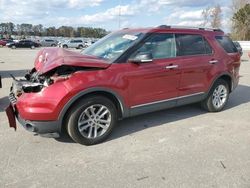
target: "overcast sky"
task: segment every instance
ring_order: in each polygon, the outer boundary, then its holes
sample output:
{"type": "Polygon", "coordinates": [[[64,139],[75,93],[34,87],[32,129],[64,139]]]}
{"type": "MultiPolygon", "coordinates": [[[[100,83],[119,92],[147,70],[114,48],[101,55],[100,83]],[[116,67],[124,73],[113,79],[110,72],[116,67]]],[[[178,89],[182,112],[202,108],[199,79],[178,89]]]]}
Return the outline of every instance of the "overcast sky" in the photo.
{"type": "Polygon", "coordinates": [[[229,30],[230,0],[0,0],[0,22],[13,22],[16,24],[21,23],[42,24],[45,26],[55,26],[57,27],[62,25],[81,26],[102,27],[108,30],[115,30],[119,28],[119,9],[121,14],[120,21],[121,28],[126,27],[140,27],[155,26],[164,24],[173,25],[181,25],[196,26],[202,23],[201,11],[208,6],[213,6],[217,4],[220,4],[223,10],[223,30],[229,30]]]}

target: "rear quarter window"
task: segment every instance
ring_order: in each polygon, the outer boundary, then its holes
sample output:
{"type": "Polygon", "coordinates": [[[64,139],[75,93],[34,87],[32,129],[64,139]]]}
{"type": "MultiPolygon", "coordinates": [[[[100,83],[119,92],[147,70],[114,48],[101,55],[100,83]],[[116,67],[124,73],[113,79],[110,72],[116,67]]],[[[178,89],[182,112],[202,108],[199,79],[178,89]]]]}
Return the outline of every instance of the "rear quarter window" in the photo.
{"type": "Polygon", "coordinates": [[[217,36],[215,37],[217,41],[224,50],[228,53],[237,53],[238,51],[234,44],[230,38],[226,36],[217,36]]]}

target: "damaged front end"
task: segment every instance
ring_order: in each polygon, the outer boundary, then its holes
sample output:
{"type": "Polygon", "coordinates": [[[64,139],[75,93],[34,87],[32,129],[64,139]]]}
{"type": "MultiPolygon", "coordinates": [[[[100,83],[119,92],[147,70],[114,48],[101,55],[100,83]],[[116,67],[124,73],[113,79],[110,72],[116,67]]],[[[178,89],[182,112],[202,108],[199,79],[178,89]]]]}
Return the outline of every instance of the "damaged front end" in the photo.
{"type": "Polygon", "coordinates": [[[26,74],[25,74],[24,78],[18,79],[11,75],[13,79],[12,85],[10,89],[9,99],[10,101],[10,105],[5,109],[9,122],[9,126],[14,128],[16,131],[16,117],[18,117],[18,110],[16,107],[17,102],[19,97],[26,93],[36,93],[40,92],[45,88],[57,82],[63,81],[69,79],[72,74],[78,71],[86,71],[96,69],[98,68],[80,67],[63,65],[61,66],[53,69],[48,72],[41,74],[34,68],[26,74]]]}
{"type": "Polygon", "coordinates": [[[74,81],[70,82],[71,77],[75,76],[77,72],[83,72],[107,69],[111,65],[109,61],[93,56],[85,55],[60,48],[44,48],[38,52],[37,56],[34,63],[34,68],[27,73],[23,78],[19,79],[13,78],[13,82],[11,87],[9,96],[10,104],[6,111],[9,121],[10,127],[16,128],[16,118],[24,128],[30,131],[38,133],[49,133],[58,131],[59,124],[57,115],[60,110],[61,106],[57,106],[70,91],[66,87],[64,82],[68,83],[67,86],[76,87],[74,81]]]}

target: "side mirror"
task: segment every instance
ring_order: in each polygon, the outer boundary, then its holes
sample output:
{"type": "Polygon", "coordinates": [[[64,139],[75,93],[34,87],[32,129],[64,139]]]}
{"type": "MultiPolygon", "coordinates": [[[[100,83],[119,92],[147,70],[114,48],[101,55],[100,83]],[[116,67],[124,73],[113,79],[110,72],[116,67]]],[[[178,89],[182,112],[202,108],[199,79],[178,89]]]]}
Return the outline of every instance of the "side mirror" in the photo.
{"type": "Polygon", "coordinates": [[[153,57],[151,53],[139,53],[134,57],[129,59],[130,62],[137,63],[144,63],[151,62],[153,61],[153,57]]]}

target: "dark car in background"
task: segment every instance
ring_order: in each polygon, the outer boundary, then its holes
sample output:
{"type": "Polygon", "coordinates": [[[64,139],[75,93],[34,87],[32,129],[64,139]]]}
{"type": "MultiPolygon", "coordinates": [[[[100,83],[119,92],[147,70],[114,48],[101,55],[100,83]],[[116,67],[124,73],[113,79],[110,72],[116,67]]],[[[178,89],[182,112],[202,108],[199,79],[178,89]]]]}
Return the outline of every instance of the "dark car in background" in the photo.
{"type": "Polygon", "coordinates": [[[26,40],[21,40],[17,42],[15,42],[7,43],[6,46],[13,49],[20,48],[29,48],[33,49],[37,47],[39,47],[42,45],[38,43],[30,40],[28,40],[24,39],[26,40]]]}
{"type": "Polygon", "coordinates": [[[242,57],[243,53],[243,50],[239,42],[235,41],[233,41],[234,44],[238,51],[241,55],[242,57]]]}
{"type": "Polygon", "coordinates": [[[41,41],[40,42],[41,46],[46,47],[56,47],[58,45],[58,41],[57,40],[49,39],[45,39],[41,41]]]}

